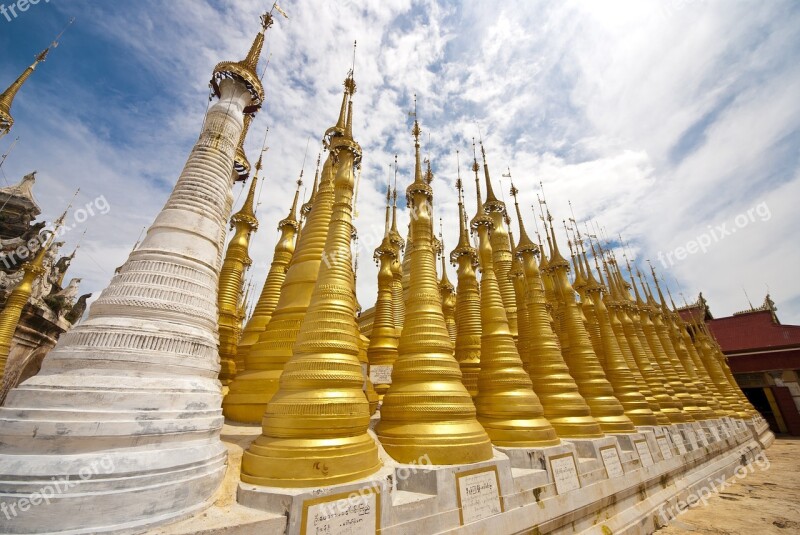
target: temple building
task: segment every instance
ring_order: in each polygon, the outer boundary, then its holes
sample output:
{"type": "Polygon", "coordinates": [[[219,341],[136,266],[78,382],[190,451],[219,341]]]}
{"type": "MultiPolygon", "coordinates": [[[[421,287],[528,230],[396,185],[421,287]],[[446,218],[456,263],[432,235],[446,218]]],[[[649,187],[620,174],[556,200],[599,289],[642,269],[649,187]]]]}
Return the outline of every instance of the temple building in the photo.
{"type": "Polygon", "coordinates": [[[737,312],[728,317],[714,318],[707,302],[701,293],[695,303],[681,309],[679,314],[686,319],[695,318],[704,321],[725,354],[736,382],[750,401],[768,421],[773,432],[800,436],[800,326],[781,324],[774,301],[767,294],[762,305],[737,312]]]}
{"type": "MultiPolygon", "coordinates": [[[[355,59],[343,82],[339,109],[320,110],[332,126],[319,133],[326,156],[320,158],[309,202],[302,204],[298,221],[299,179],[291,206],[281,207],[278,244],[267,243],[257,233],[256,200],[264,148],[252,172],[244,147],[253,117],[262,111],[267,93],[259,76],[259,62],[277,4],[263,16],[244,60],[220,62],[211,70],[211,98],[199,135],[165,204],[83,319],[66,332],[82,313],[85,296],[75,302],[77,282],[64,285],[64,272],[74,254],[57,261],[56,232],[45,235],[32,257],[1,271],[7,299],[0,314],[0,370],[10,377],[7,397],[0,403],[0,534],[158,533],[164,535],[264,533],[269,535],[652,533],[678,514],[673,505],[764,461],[763,453],[775,440],[767,422],[759,412],[772,413],[779,431],[791,421],[777,401],[798,393],[795,369],[775,368],[770,358],[788,366],[800,348],[794,327],[781,327],[768,297],[764,306],[728,319],[753,326],[755,334],[740,340],[724,322],[716,327],[703,303],[699,314],[677,309],[661,277],[644,275],[629,257],[626,276],[610,241],[563,226],[544,199],[542,234],[535,220],[525,220],[512,182],[512,213],[494,188],[482,140],[480,165],[473,141],[474,187],[464,188],[459,159],[455,170],[459,214],[445,221],[431,159],[421,158],[422,114],[417,112],[402,142],[413,167],[400,174],[395,160],[395,185],[386,189],[382,238],[373,255],[379,266],[375,306],[360,315],[354,249],[357,183],[365,153],[353,118],[360,111],[355,59]],[[275,250],[261,293],[248,318],[246,275],[254,248],[275,250]],[[32,350],[11,355],[17,333],[37,315],[61,329],[59,338],[15,342],[32,350]],[[408,176],[405,192],[409,221],[405,240],[399,235],[397,175],[408,176]],[[233,214],[232,185],[249,180],[245,203],[233,214]],[[442,225],[459,228],[459,242],[444,244],[442,225]],[[759,372],[767,402],[752,391],[759,372]],[[447,275],[447,261],[458,266],[454,285],[447,275]],[[46,352],[38,367],[24,362],[46,352]]],[[[32,174],[0,192],[9,207],[0,233],[4,250],[39,235],[32,174]]],[[[11,129],[9,98],[0,98],[0,128],[11,129]]],[[[67,211],[53,223],[59,230],[67,211]]]]}

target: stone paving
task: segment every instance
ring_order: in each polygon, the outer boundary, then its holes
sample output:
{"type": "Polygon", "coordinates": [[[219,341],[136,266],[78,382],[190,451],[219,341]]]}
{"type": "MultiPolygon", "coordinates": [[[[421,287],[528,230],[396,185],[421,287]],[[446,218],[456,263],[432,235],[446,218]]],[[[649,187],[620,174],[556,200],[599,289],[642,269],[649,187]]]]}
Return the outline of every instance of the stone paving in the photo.
{"type": "Polygon", "coordinates": [[[764,454],[766,459],[743,477],[734,477],[718,487],[720,491],[712,494],[705,505],[701,503],[689,509],[669,522],[667,526],[657,531],[657,535],[675,535],[692,533],[729,535],[753,534],[764,535],[779,534],[786,535],[800,533],[800,437],[780,436],[764,454]]]}

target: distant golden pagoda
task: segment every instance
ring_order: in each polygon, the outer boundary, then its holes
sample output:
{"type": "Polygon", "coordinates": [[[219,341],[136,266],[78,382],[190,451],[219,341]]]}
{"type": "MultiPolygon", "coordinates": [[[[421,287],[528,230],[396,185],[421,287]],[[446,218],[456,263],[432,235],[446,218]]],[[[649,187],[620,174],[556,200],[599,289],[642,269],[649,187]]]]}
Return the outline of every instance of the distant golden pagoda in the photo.
{"type": "Polygon", "coordinates": [[[558,339],[553,329],[552,322],[546,301],[544,287],[540,270],[536,262],[535,255],[540,252],[540,247],[533,243],[526,231],[517,200],[517,190],[512,185],[512,189],[519,226],[520,238],[515,250],[516,255],[520,258],[526,282],[525,302],[530,329],[530,343],[528,356],[522,356],[528,363],[527,370],[531,378],[533,387],[542,404],[545,416],[561,438],[597,438],[603,436],[603,432],[591,412],[568,368],[560,349],[558,339]]]}
{"type": "Polygon", "coordinates": [[[635,431],[635,427],[625,412],[623,407],[614,395],[614,390],[607,378],[595,353],[585,327],[582,315],[575,299],[575,294],[567,275],[569,264],[560,254],[552,223],[552,217],[548,216],[550,223],[550,235],[548,241],[552,240],[551,256],[548,267],[554,282],[554,292],[561,305],[560,329],[564,332],[561,337],[562,352],[571,374],[574,378],[582,395],[591,409],[592,416],[596,419],[605,433],[630,433],[635,431]]]}
{"type": "MultiPolygon", "coordinates": [[[[33,73],[37,66],[41,63],[45,61],[51,49],[57,47],[60,39],[66,29],[66,27],[54,40],[51,45],[46,48],[35,57],[35,61],[28,67],[21,74],[9,87],[0,94],[0,138],[9,133],[14,124],[14,120],[11,114],[11,108],[15,98],[24,84],[33,73]]],[[[67,28],[73,23],[74,19],[72,19],[67,23],[67,28]]]]}
{"type": "MultiPolygon", "coordinates": [[[[361,148],[352,138],[352,99],[348,98],[347,122],[344,131],[330,128],[325,138],[332,155],[329,159],[335,192],[332,212],[324,243],[325,258],[336,260],[324,262],[320,267],[307,310],[303,317],[290,360],[286,363],[277,392],[269,401],[262,423],[262,435],[253,442],[243,455],[241,479],[246,483],[283,487],[308,487],[341,483],[368,476],[380,468],[377,444],[368,433],[370,410],[363,388],[364,374],[358,357],[362,342],[356,323],[354,276],[351,247],[352,223],[352,202],[356,167],[361,163],[361,148]]],[[[345,83],[347,96],[351,98],[356,88],[351,72],[345,83]]],[[[323,182],[320,195],[326,190],[323,182]]]]}
{"type": "Polygon", "coordinates": [[[410,255],[407,247],[409,288],[406,315],[392,376],[392,384],[384,397],[380,420],[374,430],[389,456],[402,463],[416,462],[425,455],[434,464],[461,464],[487,460],[493,456],[489,436],[477,420],[471,396],[462,383],[459,365],[453,355],[453,350],[442,312],[436,273],[436,260],[433,246],[432,187],[423,180],[419,150],[420,124],[415,120],[412,132],[415,140],[415,180],[406,190],[410,208],[414,213],[410,223],[412,245],[410,255]]]}
{"type": "Polygon", "coordinates": [[[456,333],[456,321],[455,310],[457,298],[455,288],[449,280],[447,274],[444,247],[445,247],[442,230],[440,229],[439,239],[441,246],[440,256],[441,260],[441,268],[442,272],[439,284],[440,295],[442,300],[442,309],[449,336],[453,345],[455,345],[456,333]]]}
{"type": "Polygon", "coordinates": [[[478,394],[475,399],[478,419],[489,434],[494,445],[509,447],[539,447],[555,445],[560,442],[555,430],[544,416],[543,408],[532,387],[531,379],[524,369],[506,318],[506,311],[495,271],[492,245],[489,236],[494,227],[494,218],[487,213],[487,202],[478,205],[478,212],[472,221],[472,228],[479,236],[479,255],[482,274],[480,284],[481,310],[481,365],[478,380],[478,394]]]}
{"type": "Polygon", "coordinates": [[[481,339],[480,295],[475,269],[478,264],[477,250],[469,243],[462,185],[459,168],[459,177],[456,184],[459,202],[459,240],[457,246],[450,254],[451,262],[457,264],[458,284],[456,299],[456,326],[455,357],[461,369],[463,383],[473,398],[478,394],[478,378],[480,367],[481,339]]]}
{"type": "Polygon", "coordinates": [[[261,292],[252,314],[244,329],[238,345],[236,360],[237,373],[242,373],[245,369],[246,356],[268,324],[277,305],[284,280],[295,250],[296,238],[300,228],[297,216],[297,206],[300,187],[303,179],[298,179],[295,193],[292,205],[286,218],[277,223],[280,236],[274,249],[271,265],[261,292]]]}
{"type": "MultiPolygon", "coordinates": [[[[374,257],[378,263],[378,293],[375,308],[375,314],[367,354],[370,368],[380,372],[381,377],[391,378],[392,367],[397,357],[397,352],[399,337],[394,321],[392,304],[393,298],[393,266],[397,261],[398,250],[391,241],[390,213],[392,209],[391,202],[391,188],[387,188],[385,230],[383,239],[374,252],[374,257]]],[[[390,381],[374,382],[374,387],[381,400],[390,386],[390,381]]]]}
{"type": "Polygon", "coordinates": [[[511,334],[516,339],[518,335],[516,301],[513,285],[509,277],[512,261],[512,246],[509,236],[506,220],[508,216],[505,204],[496,198],[493,190],[483,142],[480,143],[486,187],[486,199],[484,203],[487,214],[491,217],[494,224],[490,239],[493,252],[493,262],[511,334]]]}
{"type": "MultiPolygon", "coordinates": [[[[311,296],[317,281],[333,210],[334,198],[334,188],[333,181],[335,173],[334,156],[330,153],[322,168],[318,189],[315,194],[313,204],[297,240],[296,248],[281,288],[279,300],[268,324],[245,357],[245,372],[237,375],[223,401],[223,410],[226,417],[234,421],[256,423],[260,422],[269,401],[278,389],[279,381],[285,365],[290,360],[300,327],[311,300],[311,296]]],[[[343,137],[347,129],[348,102],[354,83],[349,76],[345,82],[342,104],[337,123],[326,131],[326,138],[343,137]]],[[[325,256],[325,263],[336,263],[338,258],[325,256]]]]}
{"type": "Polygon", "coordinates": [[[258,230],[258,221],[254,212],[255,194],[258,182],[258,174],[263,166],[261,155],[256,165],[256,172],[252,179],[247,196],[240,210],[231,217],[230,223],[234,233],[228,245],[220,273],[218,300],[219,328],[220,380],[225,387],[232,381],[236,374],[236,356],[243,318],[241,314],[240,305],[242,299],[244,276],[245,271],[252,263],[249,253],[249,244],[252,233],[258,230]]]}

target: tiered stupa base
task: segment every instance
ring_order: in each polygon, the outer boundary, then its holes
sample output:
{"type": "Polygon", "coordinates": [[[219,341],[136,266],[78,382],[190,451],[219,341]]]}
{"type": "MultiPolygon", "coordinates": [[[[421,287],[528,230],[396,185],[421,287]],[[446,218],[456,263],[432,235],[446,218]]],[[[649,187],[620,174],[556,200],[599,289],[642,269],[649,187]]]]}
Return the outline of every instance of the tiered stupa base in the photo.
{"type": "MultiPolygon", "coordinates": [[[[257,527],[260,533],[299,535],[318,533],[374,534],[379,527],[382,535],[455,533],[459,534],[536,532],[541,533],[651,533],[675,515],[681,502],[708,490],[714,482],[746,470],[758,469],[759,454],[775,440],[762,417],[746,420],[723,419],[687,424],[638,428],[637,432],[587,440],[563,440],[560,445],[544,448],[496,448],[492,459],[478,463],[449,466],[433,466],[424,457],[414,464],[398,464],[381,449],[382,470],[368,478],[344,484],[304,489],[287,489],[238,483],[238,504],[212,508],[198,517],[157,530],[158,535],[219,534],[233,535],[249,533],[257,527]],[[208,518],[217,519],[213,525],[208,525],[208,518]]],[[[225,487],[233,492],[236,475],[234,460],[225,487]]],[[[257,435],[259,428],[237,428],[257,435]]],[[[218,495],[217,502],[227,501],[218,495]]]]}

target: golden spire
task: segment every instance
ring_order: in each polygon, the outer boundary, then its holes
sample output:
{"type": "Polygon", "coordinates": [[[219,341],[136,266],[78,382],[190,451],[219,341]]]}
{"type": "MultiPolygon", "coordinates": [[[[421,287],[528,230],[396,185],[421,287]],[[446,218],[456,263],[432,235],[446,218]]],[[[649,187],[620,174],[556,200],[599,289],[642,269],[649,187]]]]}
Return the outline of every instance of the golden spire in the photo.
{"type": "MultiPolygon", "coordinates": [[[[370,416],[369,404],[363,389],[365,379],[359,357],[362,342],[355,318],[355,291],[351,244],[355,170],[361,158],[360,147],[350,138],[336,134],[328,140],[334,165],[332,215],[325,229],[324,251],[326,259],[336,255],[337,261],[326,261],[320,266],[307,309],[299,328],[290,359],[284,367],[277,392],[269,401],[262,422],[262,435],[251,444],[242,457],[242,482],[258,485],[286,487],[319,487],[352,481],[371,475],[381,467],[377,445],[368,432],[370,416]]],[[[317,210],[316,205],[311,214],[312,220],[317,210]]],[[[307,228],[301,237],[301,241],[307,236],[307,228]]]]}
{"type": "MultiPolygon", "coordinates": [[[[245,357],[245,372],[237,376],[230,386],[230,391],[223,401],[223,411],[226,417],[235,421],[257,423],[261,421],[268,402],[278,389],[280,377],[286,363],[290,360],[300,327],[309,305],[323,258],[326,264],[338,263],[338,258],[329,256],[331,251],[324,252],[334,201],[334,190],[333,181],[336,170],[335,158],[332,151],[322,166],[318,190],[304,226],[297,239],[296,248],[281,288],[279,300],[266,327],[245,357]]],[[[333,127],[326,130],[325,143],[329,148],[334,141],[343,140],[344,130],[333,127]]],[[[360,151],[358,144],[351,140],[345,140],[345,144],[360,151]]],[[[345,85],[345,103],[350,93],[345,85]]]]}
{"type": "Polygon", "coordinates": [[[507,213],[505,204],[496,198],[493,189],[484,147],[482,141],[480,141],[486,189],[486,199],[483,204],[488,215],[492,218],[494,225],[490,238],[493,254],[493,262],[511,334],[516,339],[518,335],[516,299],[513,284],[509,276],[513,257],[512,252],[512,246],[508,233],[509,229],[506,223],[507,213]]]}
{"type": "Polygon", "coordinates": [[[251,234],[258,229],[258,221],[254,212],[255,193],[258,182],[258,175],[262,168],[263,149],[256,166],[256,171],[252,179],[247,196],[240,210],[231,216],[230,224],[234,234],[228,245],[220,273],[219,283],[218,306],[219,349],[221,366],[220,373],[220,380],[225,387],[232,381],[237,372],[236,366],[238,345],[241,332],[242,318],[239,307],[243,289],[244,273],[252,263],[249,253],[249,245],[251,234]]]}
{"type": "Polygon", "coordinates": [[[8,297],[0,313],[0,384],[2,384],[11,344],[23,310],[30,298],[33,289],[33,285],[40,276],[47,274],[43,265],[44,259],[53,242],[58,231],[62,225],[67,212],[66,210],[55,222],[54,228],[43,245],[39,248],[32,260],[22,265],[23,276],[21,280],[16,286],[8,297]]]}
{"type": "Polygon", "coordinates": [[[253,119],[252,115],[248,114],[244,116],[243,123],[243,128],[239,140],[234,158],[234,171],[237,173],[239,181],[245,181],[249,176],[251,167],[244,150],[244,144],[253,119]]]}
{"type": "Polygon", "coordinates": [[[265,32],[273,23],[273,16],[268,12],[260,16],[261,24],[261,29],[255,38],[245,59],[239,62],[227,61],[221,62],[216,65],[213,71],[211,83],[212,90],[217,97],[221,96],[220,86],[226,78],[235,78],[244,83],[251,96],[251,103],[243,109],[245,114],[252,114],[259,110],[264,100],[264,89],[257,71],[259,61],[264,41],[265,32]]]}
{"type": "MultiPolygon", "coordinates": [[[[612,329],[628,367],[632,374],[638,390],[642,393],[655,417],[658,425],[669,425],[671,422],[668,415],[663,412],[656,394],[645,374],[649,373],[652,377],[652,368],[642,350],[639,340],[636,335],[633,321],[629,315],[630,301],[621,294],[610,290],[603,297],[608,310],[612,329]]],[[[581,240],[581,249],[585,267],[588,274],[589,287],[593,287],[598,284],[595,279],[581,240]]],[[[660,385],[660,381],[656,377],[658,395],[665,394],[661,398],[666,397],[666,393],[660,385]]],[[[595,253],[595,262],[600,280],[603,281],[602,273],[595,253]]],[[[609,276],[609,290],[617,287],[609,276]]],[[[599,286],[605,286],[602,281],[599,286]]],[[[608,268],[604,261],[604,268],[608,268]]],[[[580,233],[577,238],[581,239],[580,233]]]]}
{"type": "MultiPolygon", "coordinates": [[[[635,300],[630,300],[630,293],[627,292],[622,296],[627,303],[625,310],[628,314],[623,317],[623,327],[637,365],[661,411],[672,423],[682,423],[691,421],[692,417],[684,411],[683,405],[670,384],[665,378],[665,374],[662,370],[645,334],[643,325],[650,322],[649,317],[643,308],[644,304],[641,300],[630,265],[628,262],[628,272],[636,298],[635,300]]],[[[597,255],[592,244],[593,252],[597,263],[597,255]]]]}
{"type": "Polygon", "coordinates": [[[531,380],[524,369],[509,328],[494,267],[492,248],[489,235],[494,226],[493,218],[486,212],[485,202],[473,220],[472,226],[479,238],[479,252],[482,274],[480,283],[482,332],[481,339],[481,366],[475,403],[479,419],[495,445],[510,447],[538,447],[558,444],[559,440],[554,429],[544,416],[543,407],[533,390],[531,380]]]}
{"type": "Polygon", "coordinates": [[[319,182],[320,170],[321,151],[318,155],[316,167],[315,176],[312,188],[308,201],[304,203],[301,207],[300,211],[303,216],[307,216],[311,209],[316,196],[319,182]]]}
{"type": "MultiPolygon", "coordinates": [[[[685,389],[692,399],[692,404],[688,408],[684,402],[686,409],[692,412],[692,416],[697,420],[701,420],[715,418],[713,412],[709,407],[705,397],[701,394],[686,367],[686,363],[678,357],[678,348],[674,345],[675,340],[670,335],[669,317],[666,310],[661,308],[660,304],[653,299],[654,294],[650,293],[649,300],[653,314],[653,322],[656,329],[656,333],[671,365],[683,384],[685,389]]],[[[653,270],[655,285],[663,303],[663,296],[653,270]]]]}
{"type": "Polygon", "coordinates": [[[0,96],[0,138],[9,132],[15,122],[11,114],[11,109],[14,99],[24,84],[34,71],[39,63],[44,62],[51,48],[56,48],[62,35],[70,25],[75,21],[73,17],[50,45],[37,55],[34,62],[27,68],[23,72],[0,96]]]}
{"type": "Polygon", "coordinates": [[[397,229],[397,155],[395,155],[394,180],[392,195],[392,219],[389,237],[395,251],[395,256],[391,265],[391,269],[393,278],[392,283],[392,310],[394,324],[399,336],[405,317],[405,306],[403,284],[403,263],[401,263],[401,256],[406,244],[397,229]]]}
{"type": "Polygon", "coordinates": [[[591,409],[592,414],[606,433],[625,433],[634,432],[635,428],[623,407],[614,395],[614,389],[605,374],[595,353],[583,322],[581,314],[575,299],[575,293],[568,279],[569,264],[560,254],[552,222],[552,216],[548,213],[552,251],[549,268],[553,275],[557,298],[563,303],[561,323],[564,334],[562,348],[565,360],[572,375],[575,379],[581,393],[591,409]]]}
{"type": "Polygon", "coordinates": [[[531,378],[533,387],[544,409],[544,415],[555,429],[560,438],[600,438],[603,433],[597,421],[592,417],[589,407],[581,394],[563,358],[557,337],[552,327],[552,321],[546,301],[541,273],[536,263],[535,255],[541,248],[531,241],[525,229],[517,198],[518,190],[511,184],[520,231],[520,238],[515,253],[521,260],[526,282],[525,300],[530,332],[530,343],[527,356],[521,355],[528,363],[527,371],[531,378]]]}
{"type": "Polygon", "coordinates": [[[414,462],[426,454],[433,464],[460,464],[484,461],[493,456],[489,437],[477,420],[471,396],[462,383],[459,365],[455,359],[441,308],[436,273],[436,260],[433,248],[432,187],[422,180],[419,151],[419,124],[415,118],[414,127],[416,169],[415,180],[407,189],[407,198],[415,216],[411,218],[410,227],[413,244],[409,260],[409,290],[405,318],[392,377],[392,384],[384,397],[380,420],[374,430],[389,456],[402,463],[414,462]]]}
{"type": "Polygon", "coordinates": [[[456,323],[455,310],[457,295],[456,297],[455,288],[448,278],[447,273],[445,257],[445,246],[443,236],[443,224],[440,217],[440,225],[439,240],[441,245],[441,249],[440,253],[442,274],[439,283],[439,288],[442,301],[442,309],[445,321],[450,338],[453,345],[455,344],[456,334],[456,323]]]}
{"type": "Polygon", "coordinates": [[[300,229],[299,223],[296,216],[296,209],[300,188],[303,183],[299,177],[292,206],[286,218],[278,222],[278,229],[281,234],[275,247],[272,261],[260,295],[252,314],[244,329],[240,338],[236,355],[236,366],[237,374],[242,373],[245,369],[248,353],[270,321],[279,299],[282,285],[285,279],[288,266],[292,259],[295,249],[296,237],[300,229]]]}
{"type": "MultiPolygon", "coordinates": [[[[596,283],[593,278],[587,281],[585,290],[588,298],[593,302],[596,319],[605,362],[604,368],[608,379],[614,389],[615,396],[622,403],[626,414],[636,426],[653,426],[659,424],[645,397],[639,389],[636,382],[634,374],[629,367],[621,343],[624,339],[622,324],[618,318],[610,314],[603,299],[603,287],[596,283]]],[[[625,349],[629,350],[626,344],[625,349]]]]}
{"type": "MultiPolygon", "coordinates": [[[[375,376],[391,378],[391,369],[397,357],[399,338],[394,322],[392,305],[394,277],[392,267],[396,260],[399,252],[391,242],[391,229],[389,221],[389,215],[391,208],[391,187],[387,187],[385,233],[382,241],[374,252],[374,258],[378,263],[378,294],[375,306],[375,315],[367,353],[370,368],[381,372],[375,376]]],[[[390,381],[374,383],[374,388],[381,400],[391,384],[390,381]]]]}
{"type": "Polygon", "coordinates": [[[661,380],[667,382],[674,393],[675,398],[681,402],[685,416],[692,421],[699,410],[693,397],[688,391],[682,379],[677,372],[669,358],[659,336],[656,321],[660,323],[660,319],[651,305],[652,298],[647,293],[647,289],[641,274],[637,268],[637,275],[644,294],[644,300],[638,304],[643,334],[649,347],[654,360],[661,372],[662,376],[661,380]]]}
{"type": "Polygon", "coordinates": [[[470,244],[467,228],[463,194],[463,185],[460,175],[460,162],[458,162],[458,177],[456,184],[458,195],[459,217],[459,239],[457,247],[450,254],[451,262],[457,264],[458,284],[456,299],[456,325],[455,356],[461,369],[463,383],[473,398],[478,394],[478,378],[480,367],[481,337],[480,300],[475,268],[478,262],[477,251],[470,244]]]}
{"type": "Polygon", "coordinates": [[[672,345],[676,358],[676,366],[681,366],[696,394],[699,399],[698,406],[703,414],[698,418],[707,419],[718,418],[723,416],[719,411],[719,404],[708,389],[706,379],[698,370],[685,342],[680,332],[682,328],[676,314],[668,307],[652,264],[650,264],[652,274],[661,303],[662,319],[666,333],[665,339],[672,345]]]}

